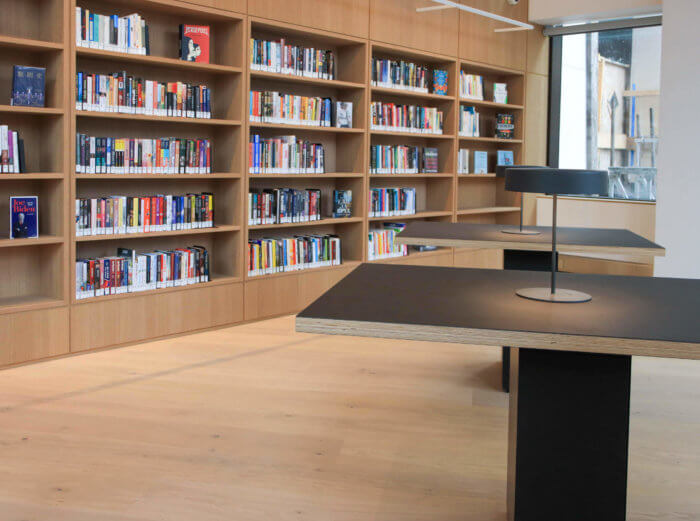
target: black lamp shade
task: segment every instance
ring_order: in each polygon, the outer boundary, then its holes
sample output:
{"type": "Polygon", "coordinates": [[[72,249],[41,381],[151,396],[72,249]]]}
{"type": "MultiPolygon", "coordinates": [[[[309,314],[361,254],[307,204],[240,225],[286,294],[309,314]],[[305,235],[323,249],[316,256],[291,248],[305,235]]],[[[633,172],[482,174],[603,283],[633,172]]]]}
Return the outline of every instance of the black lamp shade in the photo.
{"type": "Polygon", "coordinates": [[[505,178],[507,169],[542,169],[547,168],[542,166],[528,165],[497,165],[495,172],[497,178],[505,178]]]}
{"type": "Polygon", "coordinates": [[[608,195],[608,172],[600,170],[556,169],[543,167],[541,168],[507,168],[505,176],[505,189],[509,191],[532,193],[579,195],[608,195]]]}

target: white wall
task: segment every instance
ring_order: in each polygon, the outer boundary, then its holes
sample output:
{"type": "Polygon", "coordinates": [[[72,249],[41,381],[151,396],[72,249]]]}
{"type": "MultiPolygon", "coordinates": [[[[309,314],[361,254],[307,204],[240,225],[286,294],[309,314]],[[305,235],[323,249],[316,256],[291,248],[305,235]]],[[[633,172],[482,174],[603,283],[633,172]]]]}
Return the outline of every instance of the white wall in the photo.
{"type": "Polygon", "coordinates": [[[529,21],[544,25],[566,22],[585,21],[591,21],[660,12],[662,0],[529,0],[529,21]]]}
{"type": "Polygon", "coordinates": [[[698,157],[698,145],[700,114],[700,101],[697,95],[697,90],[700,83],[700,33],[697,28],[700,17],[700,0],[664,0],[663,20],[660,117],[659,127],[660,139],[657,197],[656,241],[667,249],[667,256],[656,260],[655,276],[700,278],[700,161],[698,157]]]}

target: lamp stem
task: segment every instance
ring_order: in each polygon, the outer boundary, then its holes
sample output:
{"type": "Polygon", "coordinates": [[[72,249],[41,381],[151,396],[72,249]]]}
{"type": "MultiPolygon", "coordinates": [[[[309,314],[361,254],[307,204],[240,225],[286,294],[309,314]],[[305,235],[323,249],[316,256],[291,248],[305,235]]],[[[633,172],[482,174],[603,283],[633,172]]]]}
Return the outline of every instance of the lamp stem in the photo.
{"type": "Polygon", "coordinates": [[[524,231],[523,230],[523,195],[521,192],[520,209],[520,232],[524,231]]]}
{"type": "Polygon", "coordinates": [[[553,296],[556,292],[556,282],[557,260],[556,242],[557,224],[557,194],[553,194],[553,201],[552,234],[552,247],[551,270],[551,293],[553,296]]]}

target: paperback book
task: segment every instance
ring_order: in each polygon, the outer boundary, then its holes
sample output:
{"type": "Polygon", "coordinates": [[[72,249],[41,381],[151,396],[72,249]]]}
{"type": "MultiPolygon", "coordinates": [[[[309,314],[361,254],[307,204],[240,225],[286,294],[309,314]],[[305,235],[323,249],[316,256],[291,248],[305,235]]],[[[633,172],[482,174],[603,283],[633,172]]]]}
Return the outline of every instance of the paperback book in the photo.
{"type": "Polygon", "coordinates": [[[39,234],[38,219],[39,206],[37,196],[10,196],[10,239],[15,239],[38,238],[39,234]]]}
{"type": "Polygon", "coordinates": [[[179,26],[180,38],[180,59],[186,61],[204,63],[209,63],[210,49],[210,26],[182,24],[179,26]]]}
{"type": "Polygon", "coordinates": [[[353,102],[336,102],[336,127],[341,128],[352,128],[353,122],[353,102]]]}
{"type": "Polygon", "coordinates": [[[332,213],[334,218],[342,218],[351,217],[352,213],[352,190],[334,190],[333,195],[333,211],[332,213]]]}
{"type": "Polygon", "coordinates": [[[502,166],[512,166],[514,163],[514,154],[512,150],[497,150],[497,165],[502,166]]]}
{"type": "Polygon", "coordinates": [[[474,151],[474,173],[479,174],[483,174],[488,173],[488,153],[485,151],[474,151]]]}
{"type": "Polygon", "coordinates": [[[0,125],[0,173],[22,173],[26,172],[25,163],[25,151],[23,139],[19,138],[19,133],[11,129],[6,125],[0,125]]]}

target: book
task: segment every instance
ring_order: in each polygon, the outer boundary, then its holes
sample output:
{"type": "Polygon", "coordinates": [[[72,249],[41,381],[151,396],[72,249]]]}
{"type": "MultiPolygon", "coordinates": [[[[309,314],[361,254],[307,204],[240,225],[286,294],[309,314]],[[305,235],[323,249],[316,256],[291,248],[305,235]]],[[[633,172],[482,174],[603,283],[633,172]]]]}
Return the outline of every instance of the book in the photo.
{"type": "Polygon", "coordinates": [[[321,210],[321,189],[308,189],[302,190],[291,188],[260,189],[250,189],[248,196],[248,222],[250,226],[270,224],[279,224],[318,221],[322,219],[321,210]]]}
{"type": "Polygon", "coordinates": [[[249,121],[254,122],[265,122],[279,124],[284,124],[327,127],[332,127],[332,98],[324,97],[295,95],[274,91],[259,91],[251,90],[249,94],[249,121]]]}
{"type": "Polygon", "coordinates": [[[353,102],[336,102],[336,127],[341,128],[352,128],[353,110],[353,102]]]}
{"type": "Polygon", "coordinates": [[[15,65],[13,69],[12,95],[11,102],[11,106],[20,106],[45,107],[45,79],[46,69],[41,67],[34,67],[15,65]]]}
{"type": "Polygon", "coordinates": [[[403,132],[418,134],[443,134],[443,112],[437,108],[433,107],[406,105],[377,101],[372,101],[370,107],[371,130],[403,132]]]}
{"type": "Polygon", "coordinates": [[[438,173],[439,166],[439,162],[438,149],[434,147],[424,147],[423,150],[423,159],[422,172],[427,173],[438,173]]]}
{"type": "Polygon", "coordinates": [[[39,223],[38,218],[39,208],[37,196],[10,196],[10,239],[39,238],[39,223]]]}
{"type": "Polygon", "coordinates": [[[341,245],[341,238],[336,235],[329,234],[325,235],[298,235],[294,237],[249,239],[248,244],[248,276],[260,276],[275,273],[338,265],[342,264],[341,245]]]}
{"type": "Polygon", "coordinates": [[[469,174],[469,149],[459,149],[458,158],[458,174],[469,174]]]}
{"type": "Polygon", "coordinates": [[[474,151],[474,173],[479,174],[483,174],[488,173],[488,153],[485,151],[474,151]]]}
{"type": "Polygon", "coordinates": [[[408,246],[401,244],[395,242],[396,235],[404,229],[405,223],[383,223],[383,229],[370,229],[368,236],[368,261],[395,257],[399,257],[408,255],[408,246]]]}
{"type": "Polygon", "coordinates": [[[502,166],[500,165],[507,166],[512,166],[514,163],[514,154],[512,150],[497,150],[497,165],[502,166]]]}
{"type": "Polygon", "coordinates": [[[19,133],[11,129],[6,125],[0,125],[0,173],[22,173],[26,171],[24,157],[24,141],[19,138],[19,133]]]}
{"type": "Polygon", "coordinates": [[[493,101],[497,103],[507,104],[508,100],[507,83],[493,83],[493,101]]]}
{"type": "Polygon", "coordinates": [[[115,15],[103,15],[95,13],[86,8],[75,7],[76,46],[132,54],[146,55],[150,54],[150,47],[148,26],[143,18],[136,13],[122,17],[115,15]]]}
{"type": "Polygon", "coordinates": [[[483,100],[484,98],[484,84],[483,77],[479,75],[468,74],[463,71],[460,71],[460,97],[464,99],[483,100]]]}
{"type": "Polygon", "coordinates": [[[292,174],[325,173],[325,152],[324,145],[320,143],[312,143],[301,139],[294,135],[288,136],[264,137],[258,134],[251,134],[249,140],[249,173],[253,174],[278,173],[292,174]]]}
{"type": "Polygon", "coordinates": [[[370,174],[401,174],[424,173],[437,173],[439,166],[439,152],[437,148],[402,145],[370,145],[370,174]]]}
{"type": "Polygon", "coordinates": [[[459,110],[459,132],[460,136],[469,137],[480,137],[480,116],[475,107],[460,105],[459,110]]]}
{"type": "Polygon", "coordinates": [[[440,95],[447,95],[448,85],[448,72],[445,70],[441,70],[437,69],[433,71],[433,93],[440,95]]]}
{"type": "Polygon", "coordinates": [[[295,45],[289,45],[284,38],[275,41],[250,38],[250,69],[254,70],[306,77],[333,80],[335,76],[335,55],[333,51],[295,45]]]}
{"type": "Polygon", "coordinates": [[[394,216],[411,215],[416,213],[416,188],[370,188],[369,192],[369,217],[387,217],[394,216]]]}
{"type": "Polygon", "coordinates": [[[350,217],[352,214],[352,190],[334,190],[333,195],[333,217],[336,218],[350,217]]]}
{"type": "Polygon", "coordinates": [[[428,68],[414,63],[401,60],[382,59],[373,57],[371,65],[371,86],[428,93],[428,68]]]}
{"type": "Polygon", "coordinates": [[[511,114],[500,113],[496,115],[496,130],[495,137],[501,139],[513,139],[514,131],[514,116],[511,114]]]}
{"type": "Polygon", "coordinates": [[[184,24],[179,25],[180,41],[180,59],[186,61],[205,63],[209,63],[210,49],[210,26],[184,24]]]}

